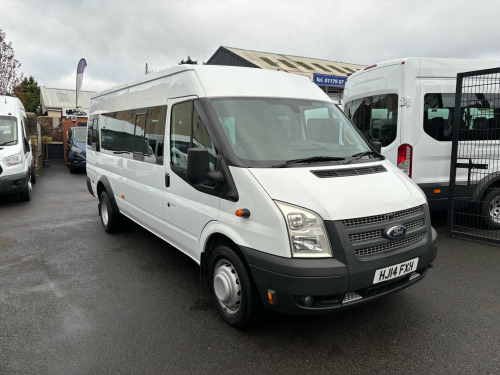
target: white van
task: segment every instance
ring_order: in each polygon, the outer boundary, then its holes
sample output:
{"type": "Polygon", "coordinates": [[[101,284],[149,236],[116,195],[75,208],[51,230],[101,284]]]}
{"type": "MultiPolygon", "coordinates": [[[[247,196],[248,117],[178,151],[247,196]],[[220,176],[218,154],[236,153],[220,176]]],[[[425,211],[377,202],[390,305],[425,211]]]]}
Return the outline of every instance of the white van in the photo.
{"type": "Polygon", "coordinates": [[[0,195],[8,195],[19,194],[22,201],[27,201],[31,200],[32,183],[35,179],[34,168],[34,161],[31,151],[31,145],[26,134],[26,126],[27,120],[25,110],[20,100],[16,97],[2,96],[0,98],[0,195]]]}
{"type": "MultiPolygon", "coordinates": [[[[446,209],[447,205],[451,156],[451,141],[455,102],[456,80],[457,73],[499,67],[500,62],[478,60],[433,58],[404,58],[375,64],[353,74],[347,80],[344,93],[345,113],[371,143],[380,142],[382,146],[382,154],[414,180],[426,194],[431,209],[446,209]]],[[[464,125],[473,130],[476,126],[473,120],[477,118],[476,125],[484,119],[493,121],[494,112],[492,108],[483,110],[482,114],[477,113],[478,108],[463,108],[464,125]]],[[[457,175],[457,183],[467,182],[467,169],[461,169],[457,175]]],[[[483,145],[495,146],[490,137],[483,145]]],[[[473,142],[469,142],[471,147],[478,143],[476,138],[473,142]]],[[[489,212],[484,215],[489,218],[489,212]]]]}
{"type": "Polygon", "coordinates": [[[90,193],[99,199],[99,212],[104,229],[112,233],[131,219],[179,249],[200,265],[202,281],[209,285],[218,310],[225,321],[234,326],[243,326],[254,318],[261,307],[288,313],[309,314],[332,312],[377,298],[404,288],[423,279],[436,255],[436,234],[431,225],[426,199],[419,188],[399,170],[371,148],[356,129],[324,92],[306,78],[288,73],[249,68],[185,65],[149,75],[92,96],[87,139],[87,182],[90,193]],[[152,139],[163,147],[149,147],[152,139]]]}

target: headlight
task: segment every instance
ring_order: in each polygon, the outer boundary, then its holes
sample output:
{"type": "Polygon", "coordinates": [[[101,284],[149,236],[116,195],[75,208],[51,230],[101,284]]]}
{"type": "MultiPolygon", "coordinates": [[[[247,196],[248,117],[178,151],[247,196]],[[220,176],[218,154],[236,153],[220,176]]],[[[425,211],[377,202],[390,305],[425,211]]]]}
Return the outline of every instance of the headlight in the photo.
{"type": "Polygon", "coordinates": [[[81,154],[82,152],[83,151],[78,148],[74,146],[72,146],[71,149],[72,152],[76,154],[81,154]]]}
{"type": "Polygon", "coordinates": [[[9,156],[8,156],[3,159],[4,163],[8,166],[14,166],[22,163],[22,154],[20,151],[19,153],[9,156]]]}
{"type": "Polygon", "coordinates": [[[306,209],[277,201],[275,202],[284,216],[288,231],[291,247],[293,257],[312,258],[333,257],[327,234],[323,224],[323,220],[315,213],[306,209]]]}

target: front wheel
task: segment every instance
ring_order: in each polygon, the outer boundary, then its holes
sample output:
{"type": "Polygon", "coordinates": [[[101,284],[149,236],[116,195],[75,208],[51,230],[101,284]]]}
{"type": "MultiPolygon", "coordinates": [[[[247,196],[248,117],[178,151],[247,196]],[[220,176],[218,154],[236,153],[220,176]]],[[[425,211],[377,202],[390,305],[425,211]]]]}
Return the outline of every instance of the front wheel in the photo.
{"type": "Polygon", "coordinates": [[[260,302],[258,294],[244,261],[228,246],[218,246],[214,251],[210,259],[210,287],[215,304],[218,311],[225,322],[234,327],[242,328],[252,322],[257,316],[260,310],[260,302]]]}
{"type": "Polygon", "coordinates": [[[500,188],[495,188],[487,194],[483,201],[481,205],[481,213],[485,220],[486,226],[491,229],[500,229],[500,188]]]}
{"type": "Polygon", "coordinates": [[[28,182],[24,190],[20,193],[20,197],[21,201],[30,201],[31,199],[32,184],[30,179],[28,179],[28,182]]]}

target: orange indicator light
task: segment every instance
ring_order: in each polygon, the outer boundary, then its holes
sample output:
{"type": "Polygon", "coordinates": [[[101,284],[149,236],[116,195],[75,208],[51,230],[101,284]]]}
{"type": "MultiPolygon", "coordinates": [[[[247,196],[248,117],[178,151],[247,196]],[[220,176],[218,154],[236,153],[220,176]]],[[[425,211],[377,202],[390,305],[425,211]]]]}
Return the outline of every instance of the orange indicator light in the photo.
{"type": "Polygon", "coordinates": [[[124,195],[121,195],[121,198],[124,199],[124,195]]]}
{"type": "Polygon", "coordinates": [[[434,192],[436,194],[440,194],[441,192],[441,190],[439,189],[435,189],[434,192]]]}
{"type": "Polygon", "coordinates": [[[235,215],[239,217],[248,218],[250,215],[250,211],[247,209],[239,209],[235,211],[235,215]]]}
{"type": "Polygon", "coordinates": [[[268,298],[268,302],[271,306],[272,305],[274,304],[273,300],[273,296],[271,292],[272,291],[268,291],[267,294],[268,298]]]}

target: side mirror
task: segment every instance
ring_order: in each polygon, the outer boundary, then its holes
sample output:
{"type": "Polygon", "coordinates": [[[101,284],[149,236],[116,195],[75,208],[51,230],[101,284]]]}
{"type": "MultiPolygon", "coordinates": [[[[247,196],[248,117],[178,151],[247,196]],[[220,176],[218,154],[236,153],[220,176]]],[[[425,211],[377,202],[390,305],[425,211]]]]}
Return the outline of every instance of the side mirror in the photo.
{"type": "Polygon", "coordinates": [[[197,185],[208,179],[217,182],[223,182],[222,173],[215,171],[210,171],[209,164],[209,157],[208,150],[203,148],[189,148],[188,151],[187,169],[188,179],[192,184],[197,185]]]}
{"type": "Polygon", "coordinates": [[[372,145],[373,147],[377,153],[381,154],[381,149],[382,145],[381,142],[377,141],[375,143],[374,141],[372,145]]]}

